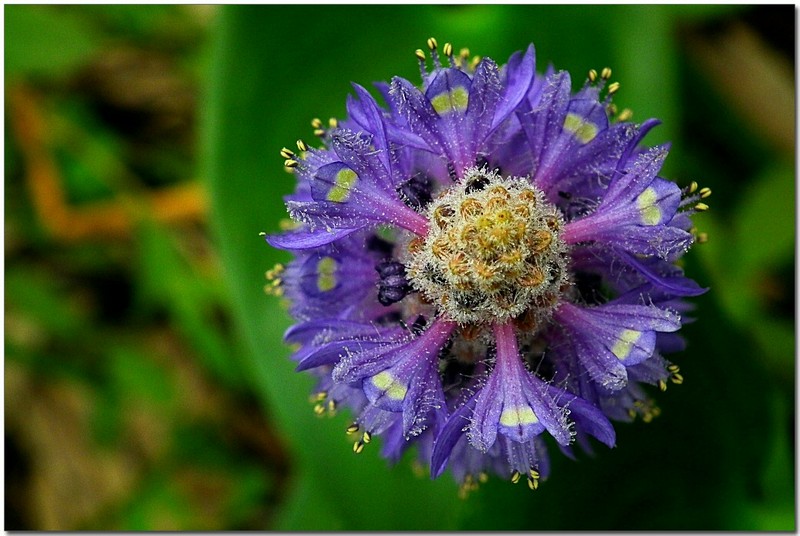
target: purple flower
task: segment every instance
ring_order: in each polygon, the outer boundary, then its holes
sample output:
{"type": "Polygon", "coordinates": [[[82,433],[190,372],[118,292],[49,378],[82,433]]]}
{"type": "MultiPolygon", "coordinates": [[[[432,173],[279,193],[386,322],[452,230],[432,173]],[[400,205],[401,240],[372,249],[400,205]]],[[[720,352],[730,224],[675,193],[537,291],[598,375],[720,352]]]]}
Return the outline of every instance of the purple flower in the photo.
{"type": "Polygon", "coordinates": [[[432,68],[428,70],[424,51],[416,51],[422,74],[421,86],[400,78],[376,86],[385,106],[357,84],[343,121],[314,122],[321,149],[298,142],[299,154],[284,148],[285,166],[297,176],[297,190],[286,198],[292,230],[266,238],[271,245],[294,252],[295,260],[268,273],[270,292],[286,296],[298,321],[284,337],[297,346],[297,369],[316,375],[320,380],[313,396],[318,414],[348,406],[356,418],[347,433],[358,434],[353,450],[358,453],[376,436],[382,436],[382,454],[394,462],[413,444],[435,478],[449,467],[466,494],[493,473],[517,482],[524,476],[533,490],[548,473],[548,441],[571,457],[574,444],[589,451],[592,437],[611,448],[616,444],[612,421],[650,420],[659,413],[647,393],[651,387],[683,382],[679,370],[663,354],[683,349],[679,331],[689,306],[681,300],[705,292],[674,264],[698,238],[689,216],[708,207],[700,201],[711,193],[693,184],[683,190],[658,175],[669,148],[641,146],[642,139],[658,122],[631,123],[629,110],[618,114],[610,98],[620,85],[608,82],[611,70],[591,71],[582,88],[573,95],[569,73],[550,70],[537,75],[533,45],[500,67],[491,59],[470,58],[467,50],[455,57],[449,43],[440,52],[434,39],[428,41],[432,68]]]}

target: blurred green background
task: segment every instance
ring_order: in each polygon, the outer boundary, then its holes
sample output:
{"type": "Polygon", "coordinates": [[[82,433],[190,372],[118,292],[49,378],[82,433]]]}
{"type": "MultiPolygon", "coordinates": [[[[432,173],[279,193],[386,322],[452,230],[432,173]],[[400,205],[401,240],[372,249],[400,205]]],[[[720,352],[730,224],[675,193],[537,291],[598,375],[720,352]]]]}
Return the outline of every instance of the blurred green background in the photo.
{"type": "Polygon", "coordinates": [[[794,6],[780,6],[200,6],[5,6],[5,529],[88,530],[406,530],[795,530],[795,167],[794,6]],[[684,186],[693,180],[712,189],[711,210],[694,221],[711,238],[685,257],[686,271],[712,291],[695,301],[697,322],[685,327],[689,350],[674,357],[687,381],[655,395],[663,414],[653,422],[618,425],[618,447],[570,462],[553,449],[552,477],[535,492],[495,478],[463,500],[449,474],[432,483],[409,456],[390,469],[372,445],[356,457],[344,432],[349,415],[317,418],[308,401],[309,378],[295,373],[280,335],[290,322],[280,301],[263,293],[264,271],[289,257],[265,245],[258,232],[276,232],[285,213],[281,197],[293,189],[293,178],[283,171],[279,150],[300,138],[313,142],[311,118],[341,117],[351,80],[365,85],[397,75],[419,81],[414,51],[430,36],[504,63],[512,52],[535,42],[539,71],[549,63],[571,72],[577,89],[589,70],[610,66],[622,87],[614,101],[640,121],[656,116],[665,122],[646,141],[673,141],[664,174],[684,186]]]}

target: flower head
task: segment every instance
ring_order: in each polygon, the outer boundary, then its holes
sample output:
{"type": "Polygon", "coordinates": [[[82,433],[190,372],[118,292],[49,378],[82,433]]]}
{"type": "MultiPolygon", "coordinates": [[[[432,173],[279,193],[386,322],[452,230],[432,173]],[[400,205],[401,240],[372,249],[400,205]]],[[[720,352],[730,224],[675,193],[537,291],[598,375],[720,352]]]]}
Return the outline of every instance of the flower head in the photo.
{"type": "Polygon", "coordinates": [[[663,354],[681,349],[682,299],[704,293],[675,263],[698,238],[690,222],[691,213],[708,208],[698,201],[711,192],[693,184],[683,190],[658,175],[669,148],[642,146],[642,139],[658,122],[631,123],[628,110],[617,115],[610,98],[620,85],[608,82],[611,70],[591,71],[581,90],[573,94],[567,72],[536,72],[533,46],[512,56],[502,68],[489,58],[470,60],[466,50],[456,57],[449,43],[442,50],[430,39],[430,70],[424,51],[417,50],[422,76],[421,86],[400,78],[376,86],[386,106],[357,84],[344,121],[314,122],[321,148],[298,141],[299,154],[284,148],[285,166],[297,176],[297,190],[286,199],[293,229],[266,239],[271,245],[294,252],[295,260],[268,273],[270,292],[287,295],[298,323],[285,334],[287,342],[299,344],[296,367],[320,378],[314,397],[318,414],[345,405],[356,416],[347,433],[361,433],[353,448],[358,453],[376,436],[383,436],[383,455],[394,461],[413,444],[435,478],[449,466],[466,493],[492,473],[517,481],[524,475],[533,490],[548,473],[547,441],[569,454],[575,443],[588,450],[590,436],[611,447],[616,443],[612,421],[650,420],[659,413],[646,393],[648,384],[665,388],[668,379],[680,384],[683,376],[663,354]]]}

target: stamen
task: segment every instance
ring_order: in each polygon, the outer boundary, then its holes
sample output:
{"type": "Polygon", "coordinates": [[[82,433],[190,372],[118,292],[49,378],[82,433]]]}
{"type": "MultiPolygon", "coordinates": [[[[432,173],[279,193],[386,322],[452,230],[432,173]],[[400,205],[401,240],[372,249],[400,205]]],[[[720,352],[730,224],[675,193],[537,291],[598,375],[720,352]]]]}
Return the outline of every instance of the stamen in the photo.
{"type": "Polygon", "coordinates": [[[596,70],[595,69],[591,69],[588,73],[588,78],[591,83],[595,83],[597,79],[598,74],[596,70]]]}
{"type": "Polygon", "coordinates": [[[264,286],[264,291],[267,295],[278,296],[278,297],[283,295],[282,279],[279,277],[285,270],[285,266],[279,263],[265,273],[266,278],[269,283],[264,286]]]}
{"type": "Polygon", "coordinates": [[[630,120],[633,116],[633,112],[629,109],[628,110],[627,108],[622,110],[617,117],[618,121],[622,122],[630,120]]]}
{"type": "Polygon", "coordinates": [[[441,68],[441,64],[437,50],[438,44],[435,38],[432,37],[427,39],[427,45],[431,52],[431,55],[433,62],[435,68],[441,68]]]}
{"type": "Polygon", "coordinates": [[[453,49],[452,44],[448,42],[444,44],[443,49],[443,53],[448,59],[449,64],[454,68],[455,64],[453,57],[453,49]]]}

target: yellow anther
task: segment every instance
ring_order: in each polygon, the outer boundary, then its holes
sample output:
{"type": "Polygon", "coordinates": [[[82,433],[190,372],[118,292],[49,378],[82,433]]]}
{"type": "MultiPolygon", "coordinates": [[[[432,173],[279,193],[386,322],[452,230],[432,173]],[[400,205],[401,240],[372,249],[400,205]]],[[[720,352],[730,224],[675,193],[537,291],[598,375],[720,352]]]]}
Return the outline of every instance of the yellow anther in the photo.
{"type": "Polygon", "coordinates": [[[296,230],[301,225],[295,221],[288,218],[282,218],[279,222],[279,228],[284,231],[296,230]]]}
{"type": "Polygon", "coordinates": [[[697,234],[696,239],[697,243],[702,244],[708,242],[708,237],[707,233],[703,232],[697,234]]]}
{"type": "Polygon", "coordinates": [[[298,166],[299,164],[300,163],[295,160],[291,159],[287,159],[284,163],[284,166],[288,168],[294,168],[298,166]]]}
{"type": "Polygon", "coordinates": [[[271,281],[277,278],[285,269],[284,265],[278,262],[273,268],[265,272],[265,278],[271,281]]]}
{"type": "Polygon", "coordinates": [[[706,204],[701,202],[695,205],[695,210],[699,212],[703,212],[708,210],[709,208],[710,207],[706,204]]]}
{"type": "Polygon", "coordinates": [[[443,47],[443,51],[444,55],[450,57],[453,53],[453,49],[452,44],[448,42],[449,43],[445,43],[443,47]]]}
{"type": "Polygon", "coordinates": [[[618,109],[616,105],[617,104],[611,103],[607,106],[607,113],[611,116],[615,116],[617,113],[618,109]]]}
{"type": "Polygon", "coordinates": [[[630,120],[633,116],[633,111],[627,108],[626,108],[617,116],[617,120],[620,121],[626,121],[630,120]]]}
{"type": "Polygon", "coordinates": [[[616,82],[609,84],[608,89],[607,91],[609,95],[611,95],[615,93],[619,90],[620,86],[620,82],[616,82]]]}
{"type": "Polygon", "coordinates": [[[337,119],[332,117],[333,118],[329,118],[328,125],[329,123],[330,128],[337,128],[338,126],[338,121],[337,119]]]}
{"type": "Polygon", "coordinates": [[[329,413],[333,414],[336,410],[336,402],[333,400],[329,400],[327,405],[327,409],[329,413]]]}
{"type": "Polygon", "coordinates": [[[512,474],[511,478],[511,482],[515,484],[520,480],[521,476],[521,475],[518,471],[514,471],[512,474]]]}
{"type": "Polygon", "coordinates": [[[478,479],[480,483],[485,483],[489,480],[489,476],[488,473],[484,472],[480,472],[478,476],[478,479]]]}
{"type": "Polygon", "coordinates": [[[674,364],[670,364],[667,368],[668,371],[672,373],[676,373],[680,370],[679,366],[674,364]]]}
{"type": "Polygon", "coordinates": [[[595,69],[591,69],[588,73],[588,79],[593,83],[596,81],[598,74],[596,70],[595,69]]]}
{"type": "Polygon", "coordinates": [[[435,38],[431,37],[427,39],[427,45],[429,49],[433,51],[437,48],[438,44],[435,38]]]}
{"type": "Polygon", "coordinates": [[[420,49],[416,49],[415,51],[415,55],[418,59],[420,61],[424,62],[426,58],[424,51],[420,49]]]}
{"type": "Polygon", "coordinates": [[[539,483],[538,479],[528,478],[528,486],[531,490],[535,490],[534,491],[538,489],[539,483]]]}
{"type": "Polygon", "coordinates": [[[280,152],[281,157],[285,159],[292,159],[296,157],[295,153],[293,152],[289,149],[285,147],[283,147],[280,152]]]}
{"type": "Polygon", "coordinates": [[[308,147],[306,143],[301,139],[298,139],[296,143],[298,150],[302,151],[303,152],[308,151],[308,147]]]}
{"type": "Polygon", "coordinates": [[[635,410],[633,409],[629,409],[628,412],[628,414],[631,419],[635,419],[635,418],[637,414],[635,410]]]}
{"type": "Polygon", "coordinates": [[[607,80],[611,77],[612,73],[611,69],[608,67],[606,67],[602,69],[601,73],[601,77],[603,80],[607,80]]]}
{"type": "Polygon", "coordinates": [[[539,479],[540,477],[540,473],[536,470],[532,468],[531,468],[529,472],[530,477],[534,479],[539,479]]]}
{"type": "Polygon", "coordinates": [[[315,129],[320,129],[324,126],[323,125],[322,121],[318,118],[313,118],[311,122],[311,126],[315,129]]]}
{"type": "Polygon", "coordinates": [[[470,64],[470,68],[471,70],[475,70],[479,63],[481,62],[482,58],[481,56],[474,56],[471,61],[470,64]]]}
{"type": "Polygon", "coordinates": [[[647,424],[648,423],[652,422],[654,415],[650,412],[646,412],[642,417],[643,422],[647,424]]]}
{"type": "Polygon", "coordinates": [[[283,295],[283,289],[280,279],[278,279],[268,284],[264,285],[263,289],[266,295],[279,297],[283,295]]]}
{"type": "Polygon", "coordinates": [[[321,129],[315,129],[313,132],[314,135],[320,137],[324,136],[326,131],[325,130],[320,128],[321,129]]]}
{"type": "Polygon", "coordinates": [[[698,184],[696,181],[692,181],[690,184],[689,189],[689,193],[692,194],[698,189],[698,184]]]}
{"type": "Polygon", "coordinates": [[[326,399],[327,397],[327,392],[325,391],[321,391],[311,396],[311,402],[320,402],[326,399]]]}
{"type": "Polygon", "coordinates": [[[356,423],[354,423],[347,427],[346,432],[349,435],[356,433],[359,429],[359,425],[356,423]]]}
{"type": "Polygon", "coordinates": [[[325,413],[325,408],[323,404],[319,403],[315,405],[313,409],[315,414],[318,416],[320,416],[325,413]]]}
{"type": "Polygon", "coordinates": [[[459,56],[464,60],[468,59],[470,55],[470,53],[469,49],[465,47],[466,48],[461,48],[459,52],[459,56]]]}
{"type": "Polygon", "coordinates": [[[701,189],[700,188],[699,193],[700,197],[704,199],[709,197],[712,193],[711,189],[707,187],[705,187],[701,189]]]}
{"type": "Polygon", "coordinates": [[[666,391],[667,387],[667,383],[662,379],[663,380],[659,380],[658,385],[660,390],[662,391],[666,391]]]}
{"type": "Polygon", "coordinates": [[[357,454],[359,454],[363,451],[364,447],[364,443],[360,441],[358,441],[354,443],[353,448],[353,452],[357,454]]]}
{"type": "Polygon", "coordinates": [[[684,379],[682,375],[678,373],[673,373],[671,376],[671,380],[674,384],[679,385],[683,383],[684,379]]]}
{"type": "Polygon", "coordinates": [[[365,444],[369,444],[371,441],[372,436],[371,435],[369,432],[366,431],[363,433],[362,440],[365,444]]]}

